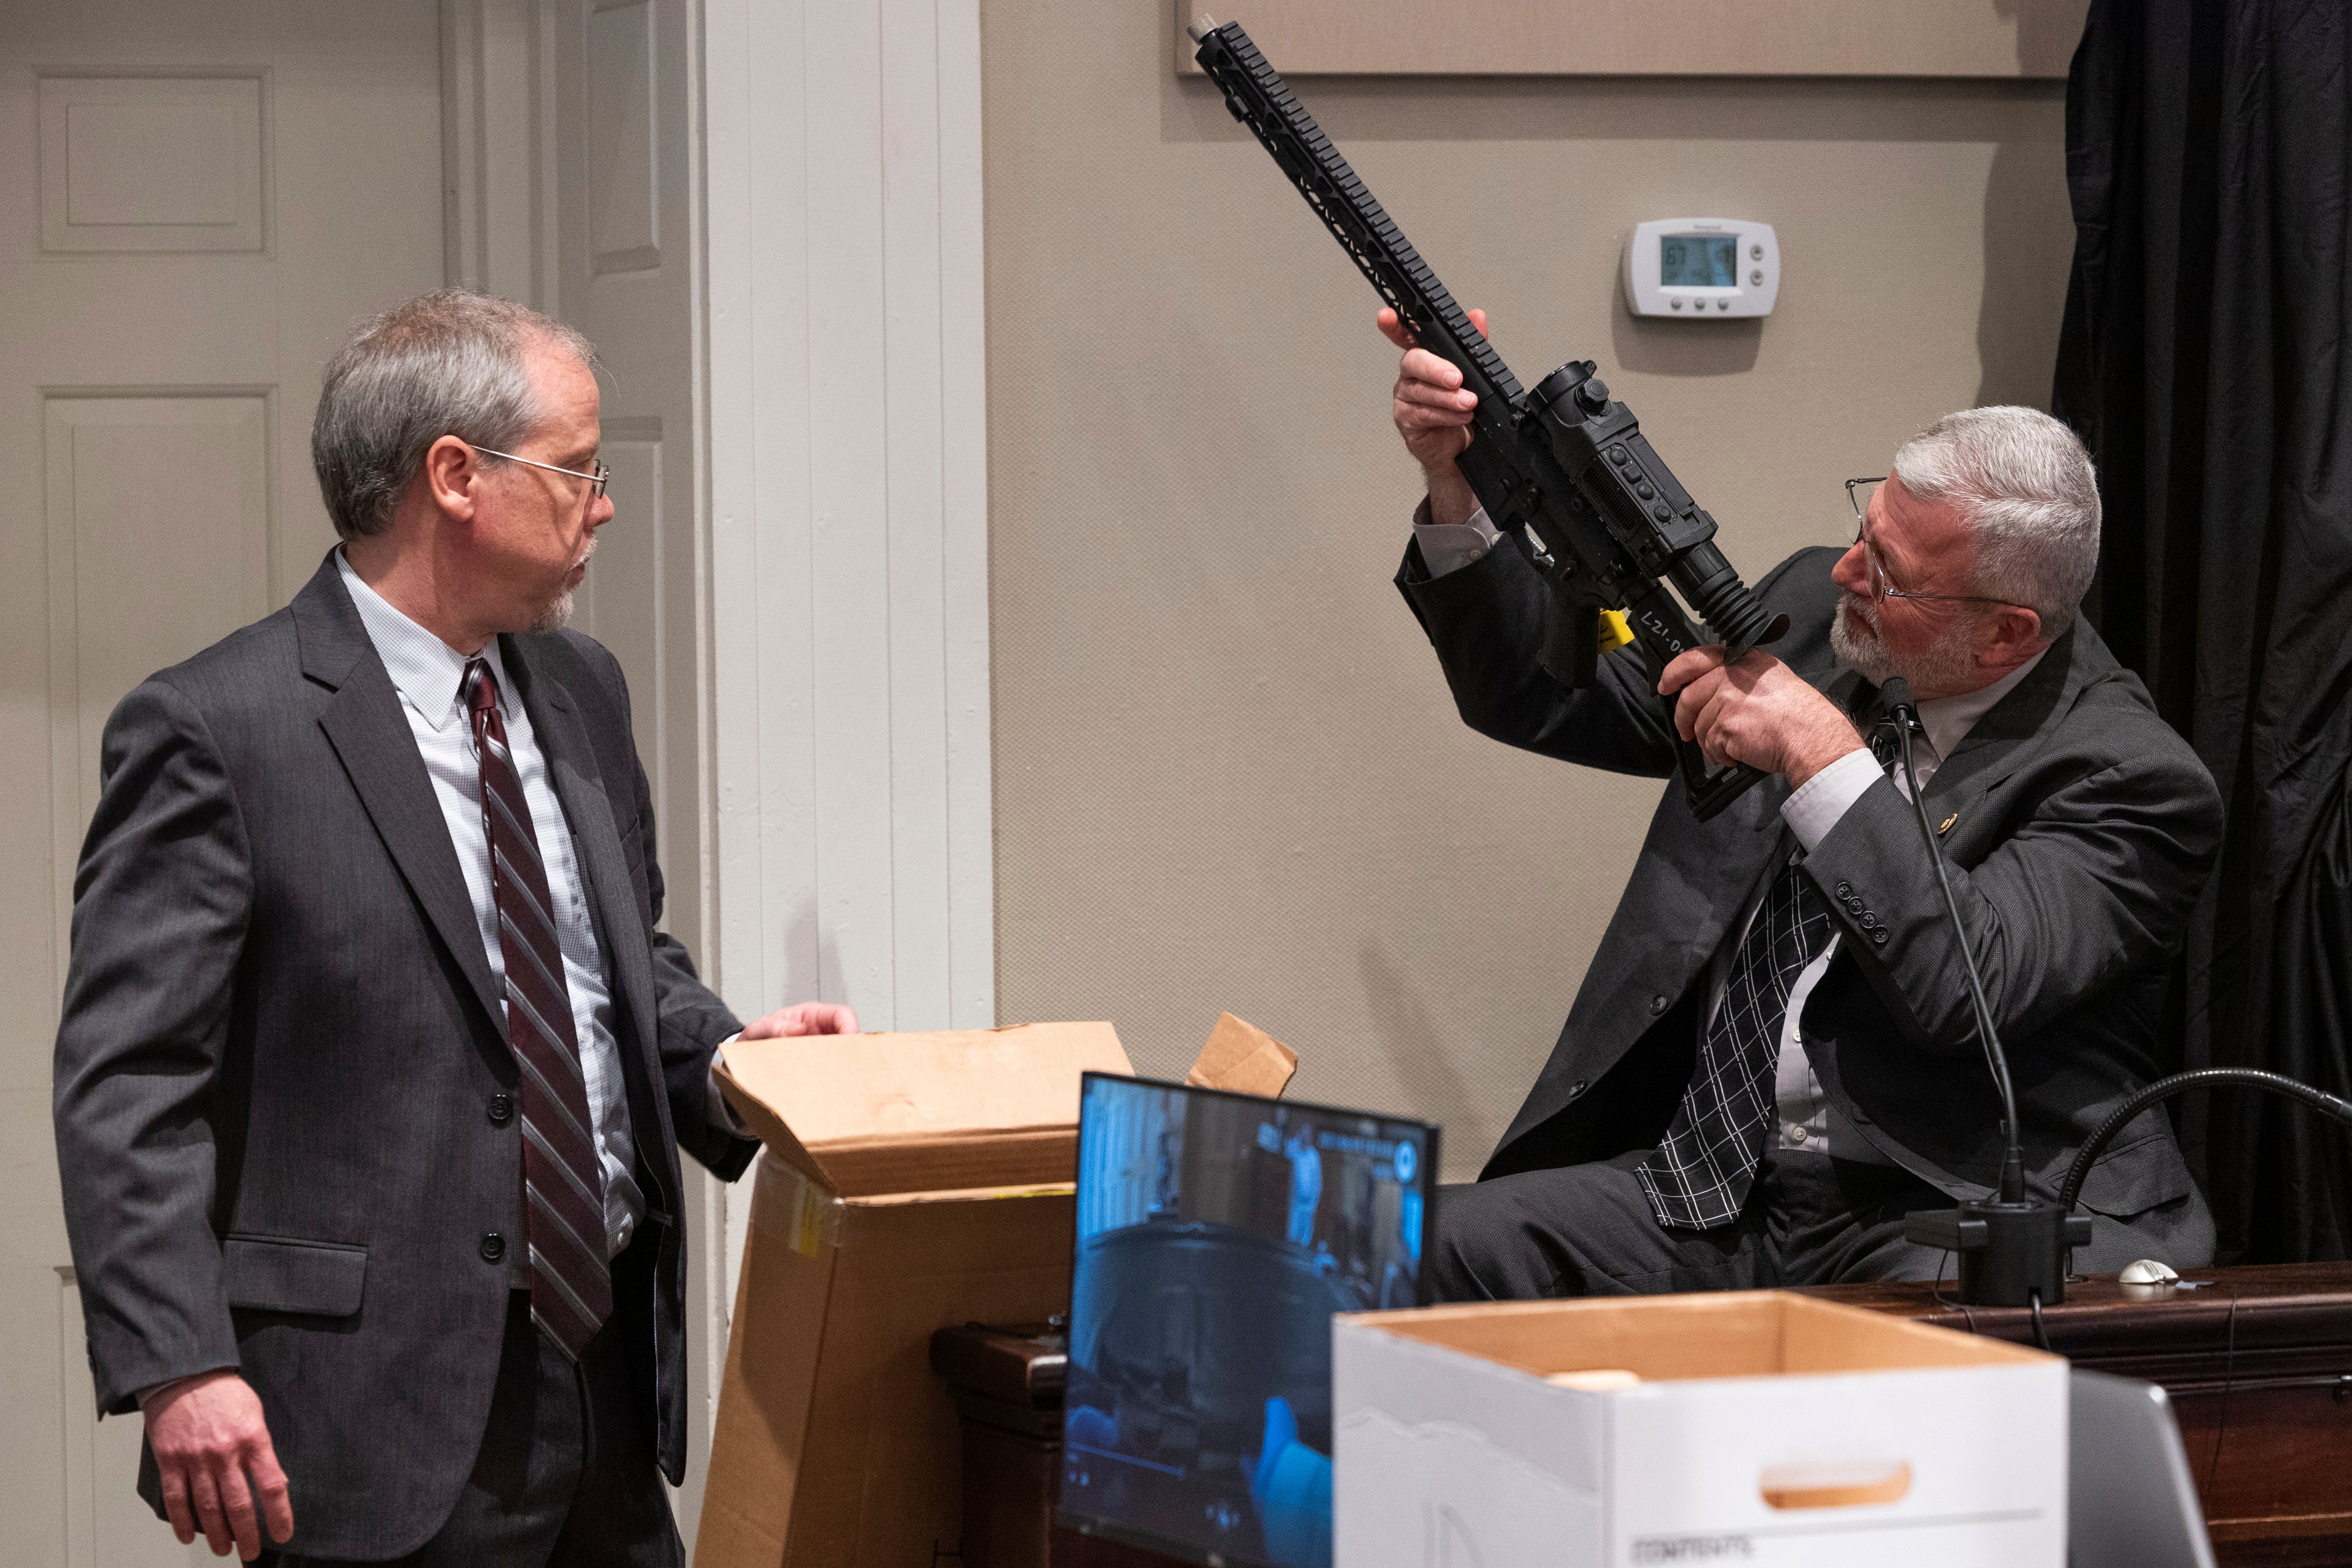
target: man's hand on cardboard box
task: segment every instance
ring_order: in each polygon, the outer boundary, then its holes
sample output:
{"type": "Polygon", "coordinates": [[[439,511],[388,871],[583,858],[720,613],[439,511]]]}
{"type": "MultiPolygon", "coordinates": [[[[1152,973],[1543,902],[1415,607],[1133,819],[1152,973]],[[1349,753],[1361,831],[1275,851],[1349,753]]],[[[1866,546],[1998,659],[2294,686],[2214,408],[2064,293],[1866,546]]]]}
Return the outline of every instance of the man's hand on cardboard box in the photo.
{"type": "Polygon", "coordinates": [[[861,1032],[855,1010],[844,1005],[806,1002],[782,1008],[759,1018],[715,1047],[707,1089],[706,1115],[709,1124],[740,1137],[751,1135],[749,1127],[727,1100],[719,1083],[718,1068],[723,1063],[726,1046],[742,1040],[826,1035],[852,1035],[861,1032]]]}
{"type": "Polygon", "coordinates": [[[861,1032],[855,1010],[845,1005],[806,1002],[785,1007],[748,1024],[738,1037],[746,1040],[819,1035],[850,1035],[861,1032]]]}

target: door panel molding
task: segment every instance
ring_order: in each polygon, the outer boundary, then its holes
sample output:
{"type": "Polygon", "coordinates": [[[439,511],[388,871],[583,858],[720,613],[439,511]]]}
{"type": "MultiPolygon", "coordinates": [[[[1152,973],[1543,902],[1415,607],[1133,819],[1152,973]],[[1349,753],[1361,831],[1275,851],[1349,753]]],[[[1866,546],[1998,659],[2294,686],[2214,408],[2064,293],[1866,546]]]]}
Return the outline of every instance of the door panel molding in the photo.
{"type": "Polygon", "coordinates": [[[112,707],[138,681],[263,616],[277,603],[282,550],[273,483],[276,388],[266,386],[42,387],[43,492],[48,568],[49,691],[55,990],[62,993],[68,946],[73,880],[82,835],[96,805],[100,730],[112,707]],[[173,496],[182,497],[171,528],[155,526],[155,510],[173,496]]]}
{"type": "Polygon", "coordinates": [[[440,0],[446,282],[511,299],[545,310],[552,300],[556,221],[552,111],[553,29],[539,0],[440,0]]]}
{"type": "Polygon", "coordinates": [[[269,85],[266,70],[227,71],[213,74],[99,71],[71,74],[50,69],[38,77],[41,249],[46,255],[268,252],[269,243],[269,85]]]}
{"type": "Polygon", "coordinates": [[[586,24],[587,143],[586,175],[591,266],[598,276],[652,270],[663,264],[659,131],[660,113],[656,16],[651,0],[627,0],[622,5],[598,5],[586,24]]]}

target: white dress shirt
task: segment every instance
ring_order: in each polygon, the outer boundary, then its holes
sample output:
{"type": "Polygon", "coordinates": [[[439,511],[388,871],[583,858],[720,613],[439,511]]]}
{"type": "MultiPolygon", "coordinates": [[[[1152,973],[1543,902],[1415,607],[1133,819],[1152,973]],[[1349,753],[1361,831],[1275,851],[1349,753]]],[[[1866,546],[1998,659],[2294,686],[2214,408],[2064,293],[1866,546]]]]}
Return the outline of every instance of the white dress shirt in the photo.
{"type": "MultiPolygon", "coordinates": [[[[1839,949],[1835,933],[1827,946],[1800,973],[1790,994],[1777,1062],[1775,1147],[1822,1153],[1859,1163],[1892,1163],[1827,1101],[1801,1043],[1800,1024],[1805,1004],[1839,949]]],[[[1783,821],[1808,853],[1823,840],[1854,802],[1886,773],[1867,746],[1837,760],[1792,794],[1780,808],[1783,821]]],[[[1939,765],[1980,719],[2030,673],[2044,656],[2039,653],[2000,679],[1975,692],[1918,703],[1925,737],[1914,742],[1919,787],[1926,788],[1939,765]]],[[[1464,524],[1414,523],[1413,531],[1432,577],[1470,565],[1490,551],[1500,537],[1482,506],[1464,524]]],[[[1711,1023],[1728,983],[1738,940],[1720,948],[1714,962],[1707,1020],[1711,1023]]],[[[1769,879],[1753,892],[1738,927],[1742,941],[1769,892],[1769,879]]],[[[1908,799],[1911,785],[1897,763],[1893,783],[1908,799]]]]}
{"type": "MultiPolygon", "coordinates": [[[[1806,1001],[1834,957],[1843,937],[1833,934],[1828,945],[1801,972],[1790,991],[1776,1073],[1776,1148],[1811,1151],[1860,1163],[1891,1163],[1828,1102],[1801,1040],[1799,1025],[1806,1001]]],[[[1780,808],[1783,821],[1810,853],[1869,787],[1888,775],[1866,746],[1840,758],[1792,794],[1780,808]]],[[[1926,788],[1942,762],[1990,710],[2025,679],[2044,655],[2038,653],[2017,668],[1979,690],[1917,704],[1925,736],[1913,738],[1919,788],[1926,788]]],[[[1710,1020],[1728,978],[1732,947],[1719,954],[1710,1020]]],[[[1909,799],[1911,784],[1899,762],[1894,767],[1893,785],[1909,799]]],[[[1743,937],[1764,897],[1759,889],[1741,926],[1743,937]]]]}
{"type": "MultiPolygon", "coordinates": [[[[529,808],[551,900],[603,1181],[608,1258],[625,1249],[645,1211],[645,1196],[634,1179],[634,1152],[619,1052],[613,1031],[614,1006],[573,839],[529,719],[493,640],[479,652],[495,676],[508,744],[529,808]]],[[[504,966],[483,816],[479,764],[460,686],[468,656],[460,654],[381,597],[359,577],[338,550],[337,567],[396,690],[433,786],[466,880],[490,969],[503,994],[504,966]]]]}

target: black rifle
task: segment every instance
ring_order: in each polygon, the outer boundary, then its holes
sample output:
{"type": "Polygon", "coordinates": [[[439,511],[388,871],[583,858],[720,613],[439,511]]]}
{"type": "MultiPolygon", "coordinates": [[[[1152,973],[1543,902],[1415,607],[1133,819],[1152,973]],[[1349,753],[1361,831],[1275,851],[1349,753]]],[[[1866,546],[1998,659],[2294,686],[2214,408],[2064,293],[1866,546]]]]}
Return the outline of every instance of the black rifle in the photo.
{"type": "MultiPolygon", "coordinates": [[[[1237,23],[1215,26],[1204,18],[1192,28],[1198,63],[1223,91],[1229,111],[1254,132],[1420,344],[1455,365],[1478,402],[1459,468],[1498,530],[1521,530],[1529,559],[1553,589],[1559,607],[1540,658],[1545,670],[1570,689],[1589,687],[1596,678],[1603,609],[1624,612],[1654,682],[1671,658],[1710,639],[1724,644],[1727,660],[1781,636],[1787,621],[1765,610],[1712,542],[1717,525],[1675,479],[1622,404],[1612,401],[1591,362],[1570,362],[1527,393],[1237,23]],[[1713,632],[1704,639],[1660,579],[1670,581],[1713,632]]],[[[1738,763],[1711,774],[1696,742],[1676,742],[1691,812],[1707,820],[1765,774],[1738,763]]],[[[1674,699],[1663,699],[1671,726],[1674,699]]]]}

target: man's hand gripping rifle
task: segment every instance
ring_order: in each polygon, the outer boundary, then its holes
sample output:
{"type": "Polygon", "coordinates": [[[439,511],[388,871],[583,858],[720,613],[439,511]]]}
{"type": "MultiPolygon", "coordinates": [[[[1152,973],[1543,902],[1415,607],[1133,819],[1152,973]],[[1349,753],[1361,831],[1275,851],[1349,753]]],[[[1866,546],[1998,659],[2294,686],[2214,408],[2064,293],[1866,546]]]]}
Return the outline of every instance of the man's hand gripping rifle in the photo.
{"type": "MultiPolygon", "coordinates": [[[[1674,657],[1709,639],[1725,645],[1727,662],[1782,634],[1787,618],[1768,614],[1712,542],[1716,521],[1695,503],[1586,361],[1564,364],[1527,393],[1237,23],[1217,26],[1204,17],[1192,28],[1200,65],[1223,91],[1230,112],[1255,133],[1421,345],[1455,365],[1477,400],[1471,439],[1457,464],[1497,530],[1521,530],[1532,562],[1552,588],[1559,606],[1541,659],[1546,670],[1569,688],[1584,689],[1596,678],[1603,609],[1624,612],[1654,682],[1674,657]],[[1704,639],[1661,580],[1670,581],[1714,633],[1704,639]]],[[[1737,763],[1711,774],[1696,742],[1676,742],[1691,811],[1707,820],[1765,774],[1737,763]]],[[[1661,699],[1671,729],[1674,700],[1661,699]]]]}

